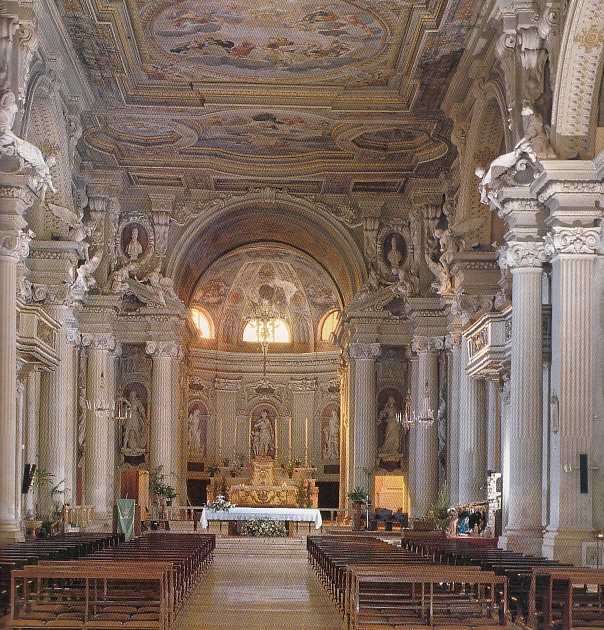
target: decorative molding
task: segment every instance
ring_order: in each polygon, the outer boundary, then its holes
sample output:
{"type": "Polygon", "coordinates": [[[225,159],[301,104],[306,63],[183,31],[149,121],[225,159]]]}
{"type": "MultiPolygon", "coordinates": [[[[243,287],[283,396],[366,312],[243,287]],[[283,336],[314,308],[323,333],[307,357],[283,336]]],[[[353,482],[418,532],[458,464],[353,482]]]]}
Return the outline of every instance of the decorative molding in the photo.
{"type": "Polygon", "coordinates": [[[219,391],[227,391],[236,392],[240,390],[242,379],[240,378],[224,378],[216,377],[214,380],[214,388],[219,391]]]}
{"type": "Polygon", "coordinates": [[[447,334],[445,338],[445,349],[453,351],[458,350],[461,348],[462,337],[462,333],[458,332],[452,332],[447,334]]]}
{"type": "Polygon", "coordinates": [[[546,235],[544,241],[545,243],[544,248],[547,254],[553,256],[561,254],[596,254],[600,247],[602,240],[602,228],[566,227],[554,226],[551,233],[546,235]]]}
{"type": "Polygon", "coordinates": [[[558,194],[563,193],[597,195],[604,195],[604,182],[590,181],[561,181],[550,181],[539,193],[537,197],[540,203],[545,203],[558,194]]]}
{"type": "Polygon", "coordinates": [[[295,379],[291,378],[289,385],[290,389],[295,392],[311,392],[317,389],[317,378],[311,378],[295,379]]]}
{"type": "Polygon", "coordinates": [[[445,348],[445,337],[438,336],[432,337],[417,335],[412,340],[412,351],[419,354],[422,353],[430,353],[437,352],[445,348]]]}

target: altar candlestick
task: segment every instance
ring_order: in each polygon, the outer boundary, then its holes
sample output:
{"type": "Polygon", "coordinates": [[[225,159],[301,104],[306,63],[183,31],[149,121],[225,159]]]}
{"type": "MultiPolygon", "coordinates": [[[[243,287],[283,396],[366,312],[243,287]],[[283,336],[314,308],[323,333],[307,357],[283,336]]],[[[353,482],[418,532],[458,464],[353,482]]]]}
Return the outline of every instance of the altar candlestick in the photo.
{"type": "Polygon", "coordinates": [[[292,460],[292,417],[290,416],[288,420],[289,421],[288,426],[288,442],[289,448],[288,463],[291,464],[292,460]]]}
{"type": "Polygon", "coordinates": [[[305,421],[305,467],[309,466],[308,465],[308,419],[306,416],[305,421]]]}
{"type": "Polygon", "coordinates": [[[222,417],[219,421],[219,436],[218,455],[220,459],[222,455],[222,440],[223,428],[223,424],[222,417]]]}
{"type": "Polygon", "coordinates": [[[236,460],[237,450],[237,432],[238,428],[237,423],[237,417],[235,417],[234,436],[233,456],[234,460],[236,460]]]}

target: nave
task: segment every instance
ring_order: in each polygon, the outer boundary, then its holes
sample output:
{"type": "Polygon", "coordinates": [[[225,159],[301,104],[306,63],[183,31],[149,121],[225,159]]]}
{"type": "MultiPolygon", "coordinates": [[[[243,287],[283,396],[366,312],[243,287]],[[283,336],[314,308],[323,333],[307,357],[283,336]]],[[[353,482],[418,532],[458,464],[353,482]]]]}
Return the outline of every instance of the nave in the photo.
{"type": "Polygon", "coordinates": [[[298,630],[341,630],[344,626],[336,608],[326,594],[307,560],[306,539],[301,537],[282,539],[261,539],[234,537],[218,537],[214,555],[214,560],[207,573],[187,602],[174,624],[174,630],[224,630],[235,628],[276,630],[294,627],[298,630]]]}

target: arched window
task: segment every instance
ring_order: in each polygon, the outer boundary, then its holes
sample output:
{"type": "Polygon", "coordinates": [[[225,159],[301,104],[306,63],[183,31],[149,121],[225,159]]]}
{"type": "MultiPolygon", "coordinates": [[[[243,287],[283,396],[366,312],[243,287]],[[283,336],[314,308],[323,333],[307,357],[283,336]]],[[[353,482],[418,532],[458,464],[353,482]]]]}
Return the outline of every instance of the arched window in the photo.
{"type": "Polygon", "coordinates": [[[208,315],[198,308],[191,308],[191,317],[194,324],[198,331],[201,338],[209,339],[213,337],[213,328],[211,320],[208,315]]]}
{"type": "Polygon", "coordinates": [[[340,312],[337,310],[332,310],[325,315],[320,325],[319,330],[319,339],[322,341],[329,341],[332,334],[335,330],[337,326],[339,319],[340,312]]]}
{"type": "MultiPolygon", "coordinates": [[[[273,324],[266,328],[266,341],[269,343],[287,343],[291,341],[291,336],[289,328],[286,322],[282,319],[276,319],[273,324]]],[[[251,320],[246,325],[243,332],[243,341],[259,343],[262,339],[263,334],[258,332],[256,320],[251,320]]]]}

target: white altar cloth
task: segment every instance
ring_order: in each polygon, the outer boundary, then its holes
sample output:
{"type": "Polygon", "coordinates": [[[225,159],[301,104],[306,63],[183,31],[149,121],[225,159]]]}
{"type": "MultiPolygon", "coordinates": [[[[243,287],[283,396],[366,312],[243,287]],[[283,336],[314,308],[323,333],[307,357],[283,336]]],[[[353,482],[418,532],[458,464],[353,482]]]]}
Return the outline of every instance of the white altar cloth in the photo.
{"type": "Polygon", "coordinates": [[[204,507],[202,511],[200,522],[203,529],[207,528],[209,520],[224,521],[244,521],[254,519],[264,519],[281,521],[314,522],[315,529],[320,529],[322,525],[322,518],[319,509],[303,508],[286,508],[232,507],[227,511],[215,510],[204,507]]]}

